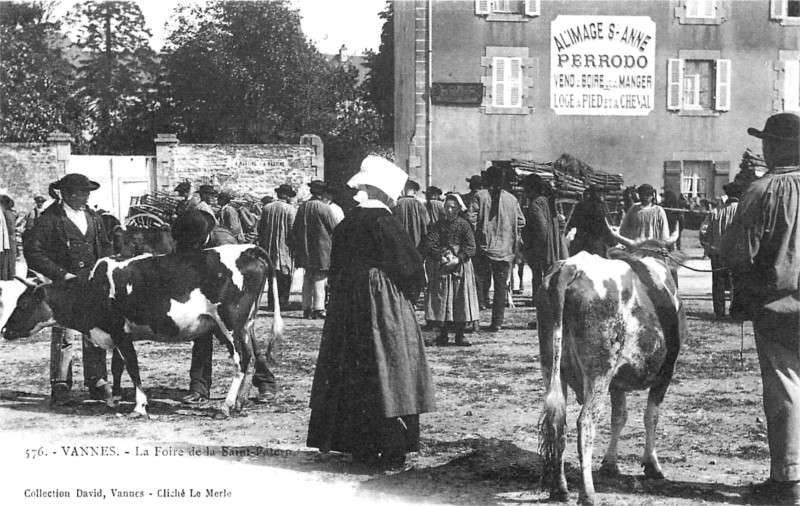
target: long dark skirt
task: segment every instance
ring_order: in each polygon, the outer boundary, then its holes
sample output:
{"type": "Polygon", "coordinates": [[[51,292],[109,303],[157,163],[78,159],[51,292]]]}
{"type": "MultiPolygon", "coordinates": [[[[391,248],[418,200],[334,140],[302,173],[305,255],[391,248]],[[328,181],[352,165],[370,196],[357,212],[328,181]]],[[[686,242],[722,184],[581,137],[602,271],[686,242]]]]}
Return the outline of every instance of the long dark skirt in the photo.
{"type": "Polygon", "coordinates": [[[368,272],[356,273],[347,284],[331,294],[331,302],[324,328],[311,396],[311,412],[306,446],[354,454],[401,453],[419,450],[419,414],[435,410],[433,384],[426,358],[424,344],[412,305],[380,270],[372,268],[368,272]]]}

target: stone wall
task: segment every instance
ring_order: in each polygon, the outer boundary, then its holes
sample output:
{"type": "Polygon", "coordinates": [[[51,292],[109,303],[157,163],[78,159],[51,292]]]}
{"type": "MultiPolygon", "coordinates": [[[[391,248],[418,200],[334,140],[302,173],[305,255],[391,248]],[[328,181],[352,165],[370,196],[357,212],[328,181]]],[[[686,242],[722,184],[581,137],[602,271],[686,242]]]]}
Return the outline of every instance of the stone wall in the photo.
{"type": "Polygon", "coordinates": [[[70,153],[69,135],[53,134],[48,139],[48,143],[0,143],[0,192],[9,195],[15,202],[15,210],[21,215],[26,214],[33,206],[33,198],[35,194],[47,195],[49,184],[63,176],[68,165],[70,153]]]}
{"type": "Polygon", "coordinates": [[[301,199],[308,194],[307,183],[315,179],[324,179],[324,163],[322,159],[322,145],[317,136],[306,136],[301,140],[304,144],[291,145],[197,144],[181,144],[173,135],[160,135],[157,139],[157,188],[162,191],[170,192],[178,182],[189,180],[195,189],[202,184],[212,184],[222,191],[227,191],[236,196],[246,196],[259,199],[265,195],[274,194],[274,189],[281,184],[289,184],[296,188],[301,199]]]}

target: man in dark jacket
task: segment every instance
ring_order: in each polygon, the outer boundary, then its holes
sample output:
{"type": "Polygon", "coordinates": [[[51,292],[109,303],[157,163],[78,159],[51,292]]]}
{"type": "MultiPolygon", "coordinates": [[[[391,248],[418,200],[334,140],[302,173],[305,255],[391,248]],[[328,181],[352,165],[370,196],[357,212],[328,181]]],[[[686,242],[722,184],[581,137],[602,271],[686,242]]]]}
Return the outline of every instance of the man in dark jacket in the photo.
{"type": "MultiPolygon", "coordinates": [[[[71,173],[50,185],[50,195],[56,202],[43,211],[33,228],[23,235],[24,252],[28,267],[54,281],[66,280],[80,276],[87,276],[97,260],[111,254],[112,246],[99,215],[86,205],[91,192],[99,188],[99,184],[80,174],[71,173]]],[[[69,404],[72,384],[72,341],[77,332],[54,325],[51,335],[51,365],[50,369],[51,401],[58,405],[69,404]]],[[[107,381],[106,351],[94,345],[83,335],[83,366],[84,381],[92,399],[104,400],[110,396],[110,385],[107,381]]]]}
{"type": "Polygon", "coordinates": [[[331,251],[333,230],[337,223],[332,209],[323,199],[327,192],[327,186],[324,181],[314,180],[310,184],[311,199],[301,204],[298,208],[293,226],[296,266],[305,269],[304,274],[302,304],[304,317],[308,319],[324,318],[326,314],[325,303],[325,298],[331,251]]]}
{"type": "Polygon", "coordinates": [[[735,298],[742,298],[747,320],[752,320],[763,385],[763,405],[766,416],[770,463],[770,475],[767,481],[752,487],[753,498],[766,503],[800,505],[800,376],[800,117],[790,113],[781,113],[769,117],[763,130],[748,129],[749,134],[762,139],[764,160],[769,170],[764,176],[750,184],[740,200],[735,216],[721,237],[719,250],[737,277],[741,275],[743,293],[734,292],[735,298]]]}
{"type": "Polygon", "coordinates": [[[418,247],[426,235],[430,220],[429,214],[424,204],[417,199],[417,193],[420,188],[419,183],[409,179],[405,186],[402,194],[398,199],[393,212],[410,237],[415,246],[418,247]]]}

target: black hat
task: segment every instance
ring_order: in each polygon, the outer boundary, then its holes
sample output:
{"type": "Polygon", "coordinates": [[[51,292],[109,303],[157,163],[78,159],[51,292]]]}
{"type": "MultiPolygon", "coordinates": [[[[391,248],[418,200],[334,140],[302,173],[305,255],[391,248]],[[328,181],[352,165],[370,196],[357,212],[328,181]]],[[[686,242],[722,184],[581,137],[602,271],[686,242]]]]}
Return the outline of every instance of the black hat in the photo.
{"type": "Polygon", "coordinates": [[[183,181],[176,186],[173,191],[175,192],[179,192],[190,191],[191,187],[191,183],[188,181],[183,181]]]}
{"type": "Polygon", "coordinates": [[[796,141],[800,140],[800,117],[791,113],[781,113],[769,117],[766,121],[764,129],[760,131],[752,127],[747,130],[748,134],[762,139],[773,140],[777,140],[796,141]]]}
{"type": "Polygon", "coordinates": [[[100,187],[99,183],[90,180],[83,174],[72,173],[64,176],[53,185],[53,188],[59,190],[83,190],[94,191],[100,187]]]}
{"type": "Polygon", "coordinates": [[[325,193],[327,190],[327,185],[324,181],[320,180],[314,180],[309,183],[309,188],[312,195],[317,195],[325,193]]]}
{"type": "Polygon", "coordinates": [[[34,198],[34,202],[38,203],[41,202],[45,202],[46,200],[46,198],[44,196],[40,195],[36,195],[34,198]]]}
{"type": "Polygon", "coordinates": [[[638,194],[642,194],[655,195],[655,190],[651,185],[647,184],[643,184],[638,187],[636,191],[638,194]]]}
{"type": "Polygon", "coordinates": [[[219,193],[213,185],[201,185],[199,188],[199,193],[209,193],[213,195],[217,195],[219,193]]]}
{"type": "Polygon", "coordinates": [[[199,241],[207,237],[211,232],[216,224],[215,219],[210,213],[196,209],[190,209],[177,216],[172,226],[172,235],[175,241],[179,242],[190,243],[199,241]]]}
{"type": "Polygon", "coordinates": [[[443,193],[441,189],[435,186],[429,186],[425,192],[426,195],[432,197],[439,196],[443,193]]]}
{"type": "Polygon", "coordinates": [[[497,182],[498,181],[502,181],[503,177],[503,172],[502,168],[496,165],[492,165],[485,171],[485,175],[484,180],[488,183],[491,181],[497,182]]]}
{"type": "Polygon", "coordinates": [[[278,195],[284,195],[290,197],[295,197],[296,193],[292,186],[288,184],[281,184],[279,187],[275,188],[275,193],[278,195]]]}
{"type": "Polygon", "coordinates": [[[470,184],[474,184],[481,185],[483,184],[483,180],[481,176],[479,175],[474,175],[469,178],[465,180],[470,184]]]}

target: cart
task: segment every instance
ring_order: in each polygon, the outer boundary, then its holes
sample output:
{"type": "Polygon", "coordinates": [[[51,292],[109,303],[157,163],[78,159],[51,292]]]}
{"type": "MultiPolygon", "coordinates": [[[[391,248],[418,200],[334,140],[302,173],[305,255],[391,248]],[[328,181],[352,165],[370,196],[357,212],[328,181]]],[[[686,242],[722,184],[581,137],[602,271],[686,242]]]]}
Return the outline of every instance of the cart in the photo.
{"type": "Polygon", "coordinates": [[[126,228],[143,229],[158,229],[170,225],[173,219],[177,205],[181,199],[159,191],[154,193],[131,198],[131,202],[125,224],[126,228]]]}

